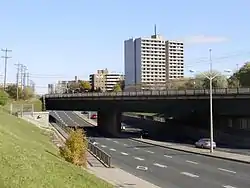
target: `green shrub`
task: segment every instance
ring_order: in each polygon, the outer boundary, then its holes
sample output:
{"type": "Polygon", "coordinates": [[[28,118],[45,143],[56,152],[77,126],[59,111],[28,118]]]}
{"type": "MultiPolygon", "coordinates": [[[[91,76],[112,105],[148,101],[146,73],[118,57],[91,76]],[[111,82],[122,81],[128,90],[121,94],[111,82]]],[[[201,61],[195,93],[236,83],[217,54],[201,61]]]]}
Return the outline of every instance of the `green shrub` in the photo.
{"type": "Polygon", "coordinates": [[[0,106],[3,106],[7,104],[9,97],[7,93],[2,89],[0,89],[0,106]]]}
{"type": "Polygon", "coordinates": [[[60,155],[67,161],[76,165],[82,166],[86,167],[87,163],[87,139],[84,132],[80,129],[78,129],[74,131],[70,131],[69,137],[67,138],[64,146],[62,147],[60,147],[60,155]]]}

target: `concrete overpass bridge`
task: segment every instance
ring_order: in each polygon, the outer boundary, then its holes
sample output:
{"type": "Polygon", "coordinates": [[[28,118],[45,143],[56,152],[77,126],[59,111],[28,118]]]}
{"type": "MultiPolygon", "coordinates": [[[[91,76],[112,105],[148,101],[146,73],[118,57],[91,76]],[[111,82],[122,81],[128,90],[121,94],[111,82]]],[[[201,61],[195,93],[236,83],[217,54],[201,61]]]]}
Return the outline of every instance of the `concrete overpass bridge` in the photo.
{"type": "MultiPolygon", "coordinates": [[[[43,100],[46,110],[54,110],[77,111],[75,110],[84,111],[98,111],[98,125],[102,131],[110,133],[114,135],[118,134],[120,130],[121,114],[123,112],[152,112],[163,113],[167,116],[180,117],[184,115],[188,116],[194,113],[197,117],[200,114],[205,114],[209,117],[209,90],[203,89],[197,90],[178,90],[156,91],[125,92],[97,93],[87,93],[65,94],[51,94],[43,96],[43,100]]],[[[250,111],[248,109],[250,105],[250,88],[238,88],[234,89],[213,89],[213,108],[215,116],[250,116],[250,111]]]]}

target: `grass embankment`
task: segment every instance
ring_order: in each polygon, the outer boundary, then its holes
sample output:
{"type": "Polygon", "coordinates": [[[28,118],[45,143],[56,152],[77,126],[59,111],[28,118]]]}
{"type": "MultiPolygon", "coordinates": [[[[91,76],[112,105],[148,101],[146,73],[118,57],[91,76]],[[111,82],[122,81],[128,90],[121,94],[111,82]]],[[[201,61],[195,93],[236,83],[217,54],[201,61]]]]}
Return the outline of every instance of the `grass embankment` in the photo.
{"type": "Polygon", "coordinates": [[[58,150],[52,143],[49,134],[22,120],[0,111],[0,167],[1,171],[0,176],[0,187],[3,188],[79,188],[107,188],[112,187],[111,185],[90,174],[82,168],[73,165],[64,161],[61,157],[60,159],[58,150]]]}
{"type": "Polygon", "coordinates": [[[17,100],[19,101],[12,100],[7,103],[9,104],[6,104],[3,108],[4,110],[9,111],[10,111],[11,107],[12,104],[12,112],[14,113],[18,111],[22,111],[21,110],[22,107],[24,111],[28,111],[31,112],[32,104],[34,108],[35,113],[36,112],[42,111],[42,102],[38,99],[33,98],[35,99],[25,100],[27,101],[21,100],[17,100]]]}

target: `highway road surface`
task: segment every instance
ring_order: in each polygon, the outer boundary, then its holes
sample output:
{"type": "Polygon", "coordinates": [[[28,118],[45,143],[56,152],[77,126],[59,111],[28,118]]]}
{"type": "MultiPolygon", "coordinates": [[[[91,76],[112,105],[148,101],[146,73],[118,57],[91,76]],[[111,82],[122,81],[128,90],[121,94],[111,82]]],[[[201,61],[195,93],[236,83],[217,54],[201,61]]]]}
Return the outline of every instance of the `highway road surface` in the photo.
{"type": "Polygon", "coordinates": [[[83,118],[81,118],[77,115],[71,111],[51,111],[50,113],[54,118],[58,119],[64,124],[68,126],[73,126],[88,127],[93,125],[88,124],[81,119],[83,118]]]}
{"type": "MultiPolygon", "coordinates": [[[[134,141],[128,138],[105,138],[96,136],[92,138],[97,142],[97,145],[112,156],[112,164],[128,172],[163,188],[204,188],[250,188],[250,165],[218,159],[172,150],[134,141]]],[[[76,115],[71,112],[57,112],[63,121],[73,124],[74,122],[78,122],[79,124],[89,126],[89,124],[85,122],[76,115]]]]}

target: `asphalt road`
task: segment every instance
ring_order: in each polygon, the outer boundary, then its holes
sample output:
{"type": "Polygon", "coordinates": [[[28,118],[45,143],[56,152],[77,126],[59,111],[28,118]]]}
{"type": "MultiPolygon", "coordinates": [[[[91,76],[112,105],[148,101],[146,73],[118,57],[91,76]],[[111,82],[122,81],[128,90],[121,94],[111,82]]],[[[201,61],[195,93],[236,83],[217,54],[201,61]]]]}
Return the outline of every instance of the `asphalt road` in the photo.
{"type": "MultiPolygon", "coordinates": [[[[172,188],[217,188],[221,187],[228,188],[250,188],[250,165],[218,159],[172,150],[134,141],[127,138],[122,139],[120,138],[114,138],[94,137],[94,140],[98,143],[97,145],[112,156],[112,163],[126,171],[161,187],[172,188]]],[[[79,124],[89,126],[87,123],[71,112],[57,112],[60,118],[71,125],[76,122],[79,124]]]]}
{"type": "Polygon", "coordinates": [[[81,118],[77,115],[71,111],[54,111],[50,112],[51,115],[57,119],[61,119],[59,120],[68,126],[73,126],[88,127],[92,127],[92,125],[82,120],[82,118],[81,118]]]}

